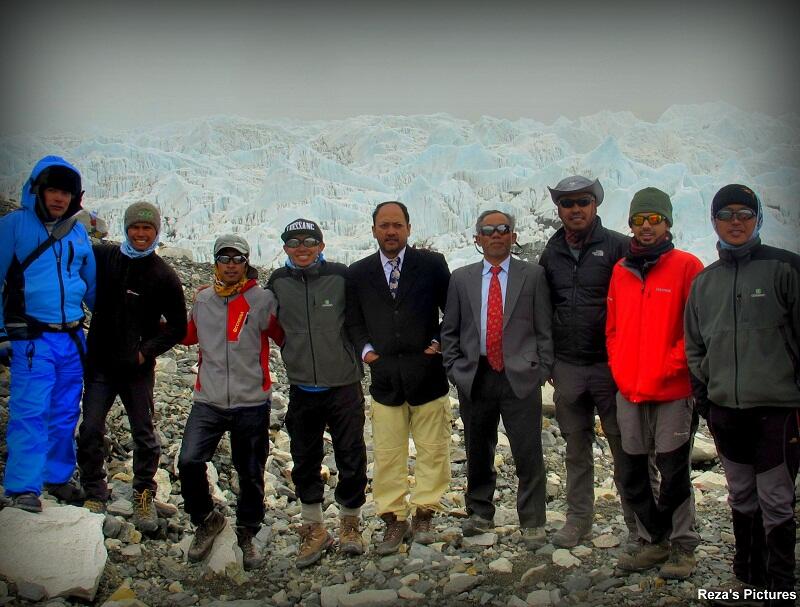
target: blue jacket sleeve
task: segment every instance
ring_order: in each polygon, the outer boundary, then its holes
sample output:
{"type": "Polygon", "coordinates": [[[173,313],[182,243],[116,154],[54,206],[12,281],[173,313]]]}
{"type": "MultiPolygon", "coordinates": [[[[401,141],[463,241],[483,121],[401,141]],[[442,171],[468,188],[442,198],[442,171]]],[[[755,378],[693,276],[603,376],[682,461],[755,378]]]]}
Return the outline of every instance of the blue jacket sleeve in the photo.
{"type": "Polygon", "coordinates": [[[80,273],[82,278],[86,284],[86,292],[84,298],[84,302],[91,312],[94,308],[96,299],[96,261],[92,247],[89,247],[89,252],[86,258],[86,262],[81,268],[80,273]]]}

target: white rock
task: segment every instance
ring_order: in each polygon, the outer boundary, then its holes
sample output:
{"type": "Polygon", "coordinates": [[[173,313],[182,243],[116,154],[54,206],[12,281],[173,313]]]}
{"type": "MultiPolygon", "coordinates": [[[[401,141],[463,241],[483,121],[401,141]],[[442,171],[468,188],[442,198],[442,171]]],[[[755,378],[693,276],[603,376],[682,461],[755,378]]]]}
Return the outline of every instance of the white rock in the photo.
{"type": "Polygon", "coordinates": [[[155,370],[169,374],[174,374],[178,372],[178,368],[177,363],[173,358],[166,356],[161,356],[156,359],[156,365],[155,370]]]}
{"type": "Polygon", "coordinates": [[[165,470],[160,468],[156,470],[155,479],[157,486],[155,499],[164,503],[168,502],[172,490],[172,486],[169,473],[165,470]]]}
{"type": "Polygon", "coordinates": [[[173,259],[184,258],[190,261],[194,261],[193,252],[188,249],[176,247],[165,246],[159,248],[158,255],[163,258],[171,258],[173,259]]]}
{"type": "Polygon", "coordinates": [[[229,520],[226,525],[215,539],[213,546],[206,560],[205,565],[208,571],[218,574],[223,574],[230,565],[242,567],[243,559],[242,552],[238,545],[234,527],[229,520]]]}
{"type": "Polygon", "coordinates": [[[589,557],[592,553],[592,549],[587,546],[583,545],[579,545],[571,549],[571,553],[576,557],[581,558],[589,557]]]}
{"type": "Polygon", "coordinates": [[[546,522],[550,523],[557,522],[566,522],[566,517],[564,513],[558,511],[546,510],[546,522]]]}
{"type": "Polygon", "coordinates": [[[107,511],[109,514],[127,517],[131,516],[133,513],[133,506],[130,501],[123,499],[119,499],[114,501],[107,506],[107,511]]]}
{"type": "Polygon", "coordinates": [[[502,432],[498,432],[498,437],[497,446],[507,448],[505,449],[510,449],[510,444],[509,440],[506,435],[502,432]]]}
{"type": "Polygon", "coordinates": [[[560,567],[569,568],[579,566],[581,562],[579,559],[572,555],[568,549],[556,549],[552,555],[552,562],[560,567]]]}
{"type": "Polygon", "coordinates": [[[540,589],[529,593],[526,599],[527,604],[531,606],[547,606],[552,604],[551,597],[549,590],[540,589]]]}
{"type": "Polygon", "coordinates": [[[323,586],[320,593],[320,597],[321,607],[338,607],[339,598],[348,594],[351,586],[350,582],[349,583],[339,584],[328,586],[323,586]]]}
{"type": "Polygon", "coordinates": [[[697,488],[701,490],[723,490],[727,489],[727,483],[724,475],[716,473],[712,471],[706,471],[701,474],[692,480],[692,484],[697,488]]]}
{"type": "Polygon", "coordinates": [[[593,545],[599,548],[611,548],[620,545],[620,539],[616,536],[612,534],[603,534],[592,539],[593,545]]]}
{"type": "Polygon", "coordinates": [[[425,595],[417,592],[407,586],[403,586],[397,591],[398,597],[407,600],[417,600],[421,599],[425,597],[425,595]]]}
{"type": "Polygon", "coordinates": [[[212,498],[214,501],[222,505],[227,505],[228,501],[218,485],[219,477],[218,473],[212,462],[206,462],[207,474],[207,478],[210,486],[212,498]]]}
{"type": "Polygon", "coordinates": [[[490,562],[489,567],[490,570],[497,573],[512,573],[513,569],[513,565],[510,560],[504,557],[502,557],[490,562]]]}
{"type": "Polygon", "coordinates": [[[72,506],[47,508],[41,513],[36,514],[13,508],[6,508],[0,511],[0,574],[18,584],[27,583],[41,586],[47,597],[72,596],[92,601],[95,597],[107,558],[102,529],[104,516],[92,513],[85,509],[72,506]]]}
{"type": "Polygon", "coordinates": [[[338,607],[390,607],[397,604],[398,595],[395,590],[386,589],[384,590],[367,590],[352,594],[345,595],[339,598],[338,607]]]}
{"type": "Polygon", "coordinates": [[[717,458],[717,451],[713,440],[707,439],[699,434],[695,434],[691,458],[692,463],[705,463],[713,461],[717,458]]]}
{"type": "Polygon", "coordinates": [[[497,541],[497,533],[485,533],[474,536],[465,536],[462,540],[462,545],[466,547],[475,546],[493,546],[497,541]]]}

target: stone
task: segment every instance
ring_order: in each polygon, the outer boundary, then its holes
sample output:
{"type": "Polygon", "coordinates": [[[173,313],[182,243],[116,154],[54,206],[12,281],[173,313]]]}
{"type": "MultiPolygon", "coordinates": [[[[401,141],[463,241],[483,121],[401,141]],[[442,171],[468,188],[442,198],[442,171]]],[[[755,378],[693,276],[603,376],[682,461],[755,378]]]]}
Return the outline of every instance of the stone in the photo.
{"type": "Polygon", "coordinates": [[[122,528],[122,522],[113,515],[106,515],[102,527],[104,536],[108,538],[116,538],[119,534],[122,528]]]}
{"type": "Polygon", "coordinates": [[[494,572],[499,573],[512,573],[513,569],[513,565],[510,560],[504,557],[501,557],[489,563],[489,569],[494,572]]]}
{"type": "Polygon", "coordinates": [[[117,515],[125,517],[129,517],[133,515],[133,506],[130,501],[123,499],[118,499],[107,505],[107,513],[113,515],[117,515]]]}
{"type": "Polygon", "coordinates": [[[6,508],[0,511],[0,574],[18,585],[26,583],[41,587],[44,593],[42,597],[70,596],[93,601],[108,557],[104,543],[103,528],[104,516],[92,513],[85,509],[72,506],[45,508],[42,513],[36,514],[13,508],[6,508]],[[25,546],[25,550],[18,550],[19,546],[25,546]]]}
{"type": "Polygon", "coordinates": [[[727,490],[727,483],[724,475],[710,471],[705,471],[692,480],[692,485],[697,488],[704,491],[711,490],[727,490]]]}
{"type": "Polygon", "coordinates": [[[583,545],[579,545],[571,549],[571,553],[578,558],[584,558],[590,556],[592,553],[592,549],[587,546],[583,545]]]}
{"type": "Polygon", "coordinates": [[[619,546],[621,542],[619,538],[613,534],[607,533],[608,534],[603,534],[592,539],[593,545],[598,548],[610,548],[614,547],[619,546]]]}
{"type": "Polygon", "coordinates": [[[421,599],[425,597],[425,595],[417,592],[410,588],[406,586],[401,586],[397,591],[398,597],[407,600],[417,600],[421,599]]]}
{"type": "Polygon", "coordinates": [[[526,601],[528,606],[547,606],[552,605],[551,595],[549,590],[540,589],[530,592],[527,596],[526,601]]]}
{"type": "Polygon", "coordinates": [[[699,434],[695,434],[691,458],[692,463],[695,464],[709,463],[714,461],[717,457],[717,451],[713,440],[708,439],[698,433],[699,434]]]}
{"type": "Polygon", "coordinates": [[[556,565],[561,567],[568,568],[579,566],[582,563],[579,559],[572,555],[568,549],[556,549],[552,554],[552,562],[556,565]]]}
{"type": "Polygon", "coordinates": [[[172,485],[168,471],[161,468],[156,470],[155,481],[157,485],[155,499],[160,502],[165,503],[169,500],[172,490],[172,485]]]}
{"type": "Polygon", "coordinates": [[[471,590],[480,584],[483,580],[483,576],[474,576],[466,574],[451,574],[448,581],[443,588],[443,594],[446,596],[457,595],[471,590]]]}
{"type": "Polygon", "coordinates": [[[123,547],[120,552],[123,556],[132,557],[138,557],[142,555],[142,549],[141,544],[131,544],[123,547]]]}
{"type": "Polygon", "coordinates": [[[166,356],[161,356],[156,359],[156,364],[155,369],[157,372],[161,372],[169,374],[174,374],[178,372],[178,368],[177,363],[173,358],[166,356]]]}
{"type": "Polygon", "coordinates": [[[357,593],[344,595],[339,598],[338,607],[390,607],[397,604],[398,594],[395,590],[388,589],[380,590],[371,589],[362,591],[357,593]]]}
{"type": "Polygon", "coordinates": [[[243,559],[242,552],[238,545],[234,527],[229,519],[229,521],[216,538],[209,554],[205,562],[205,566],[208,571],[218,574],[227,574],[230,567],[242,569],[243,559]]]}
{"type": "Polygon", "coordinates": [[[351,587],[351,583],[344,583],[342,584],[326,585],[321,588],[320,595],[320,599],[321,607],[338,607],[339,598],[347,595],[351,587]]]}
{"type": "Polygon", "coordinates": [[[474,536],[466,536],[462,538],[462,546],[467,547],[471,547],[475,546],[484,547],[493,546],[497,541],[497,533],[485,533],[474,536]]]}
{"type": "Polygon", "coordinates": [[[531,586],[537,583],[549,574],[549,569],[548,565],[542,564],[530,568],[522,575],[520,582],[522,586],[531,586]]]}

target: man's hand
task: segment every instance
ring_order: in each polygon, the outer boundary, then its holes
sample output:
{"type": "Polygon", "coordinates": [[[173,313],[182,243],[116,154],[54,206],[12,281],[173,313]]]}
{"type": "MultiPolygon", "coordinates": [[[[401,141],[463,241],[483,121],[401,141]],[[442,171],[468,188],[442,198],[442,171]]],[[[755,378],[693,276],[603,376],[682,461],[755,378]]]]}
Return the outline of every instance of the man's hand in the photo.
{"type": "Polygon", "coordinates": [[[370,365],[379,358],[378,354],[371,350],[365,355],[363,360],[366,364],[370,365]]]}
{"type": "Polygon", "coordinates": [[[0,365],[8,367],[10,366],[12,353],[11,342],[7,340],[0,342],[0,365]]]}
{"type": "Polygon", "coordinates": [[[137,352],[137,361],[139,365],[140,365],[144,364],[145,360],[146,360],[144,356],[141,352],[137,352]]]}
{"type": "Polygon", "coordinates": [[[441,353],[441,349],[440,344],[436,341],[432,341],[431,343],[424,351],[425,354],[432,355],[441,353]]]}

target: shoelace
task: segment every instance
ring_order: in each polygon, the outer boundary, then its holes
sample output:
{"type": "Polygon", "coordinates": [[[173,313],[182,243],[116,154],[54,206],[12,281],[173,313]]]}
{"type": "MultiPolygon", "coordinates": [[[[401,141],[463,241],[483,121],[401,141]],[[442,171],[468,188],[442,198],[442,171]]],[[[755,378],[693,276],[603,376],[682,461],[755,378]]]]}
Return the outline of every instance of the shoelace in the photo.
{"type": "Polygon", "coordinates": [[[149,514],[150,504],[153,502],[150,498],[150,490],[146,489],[139,494],[134,496],[136,501],[136,505],[145,515],[149,514]]]}

